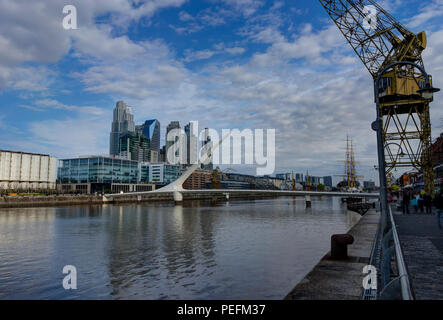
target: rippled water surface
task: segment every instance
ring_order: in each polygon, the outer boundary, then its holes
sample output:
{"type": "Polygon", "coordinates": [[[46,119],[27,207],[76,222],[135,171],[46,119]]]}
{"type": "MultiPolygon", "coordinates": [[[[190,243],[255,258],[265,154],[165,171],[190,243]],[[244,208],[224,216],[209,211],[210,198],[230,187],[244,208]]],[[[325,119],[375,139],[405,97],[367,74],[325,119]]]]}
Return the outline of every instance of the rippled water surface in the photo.
{"type": "Polygon", "coordinates": [[[356,221],[355,215],[348,213],[338,198],[313,199],[312,209],[304,209],[304,201],[290,198],[264,200],[233,201],[216,205],[205,202],[187,202],[183,207],[164,204],[139,204],[119,206],[109,205],[59,208],[0,209],[0,299],[255,299],[281,299],[303,278],[329,249],[331,235],[347,231],[356,221]],[[61,272],[66,264],[77,267],[78,289],[67,291],[61,286],[65,275],[61,272]]]}

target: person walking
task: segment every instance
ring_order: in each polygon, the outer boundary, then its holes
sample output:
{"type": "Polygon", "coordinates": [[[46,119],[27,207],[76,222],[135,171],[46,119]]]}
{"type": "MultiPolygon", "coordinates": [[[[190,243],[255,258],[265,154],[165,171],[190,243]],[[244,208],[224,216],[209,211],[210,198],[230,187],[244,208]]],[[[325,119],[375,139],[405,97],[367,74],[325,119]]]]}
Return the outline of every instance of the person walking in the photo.
{"type": "Polygon", "coordinates": [[[414,213],[416,213],[417,215],[418,209],[418,194],[417,194],[413,196],[411,200],[411,205],[412,205],[414,209],[414,213]]]}
{"type": "Polygon", "coordinates": [[[419,192],[417,199],[417,204],[419,209],[422,214],[424,213],[424,199],[421,192],[420,194],[419,192]]]}
{"type": "Polygon", "coordinates": [[[410,196],[408,191],[404,191],[403,195],[403,199],[402,204],[403,214],[409,214],[409,208],[410,200],[410,196]]]}
{"type": "Polygon", "coordinates": [[[437,211],[436,215],[437,217],[437,222],[439,229],[442,229],[441,222],[441,214],[443,210],[443,190],[440,190],[439,194],[434,198],[434,206],[436,207],[437,211]]]}
{"type": "Polygon", "coordinates": [[[432,198],[430,194],[426,193],[423,198],[424,200],[424,205],[426,214],[432,214],[432,198]]]}

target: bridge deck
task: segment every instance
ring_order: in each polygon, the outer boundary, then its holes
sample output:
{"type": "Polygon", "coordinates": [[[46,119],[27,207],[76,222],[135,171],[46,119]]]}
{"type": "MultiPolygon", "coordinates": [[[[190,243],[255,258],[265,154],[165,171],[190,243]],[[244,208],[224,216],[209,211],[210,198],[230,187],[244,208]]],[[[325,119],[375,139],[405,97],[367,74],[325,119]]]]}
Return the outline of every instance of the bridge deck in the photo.
{"type": "Polygon", "coordinates": [[[369,262],[380,219],[380,215],[374,210],[370,210],[348,233],[354,236],[354,244],[348,247],[349,259],[344,261],[333,261],[329,259],[329,253],[325,256],[313,270],[286,296],[285,300],[360,300],[362,295],[363,269],[369,262]]]}

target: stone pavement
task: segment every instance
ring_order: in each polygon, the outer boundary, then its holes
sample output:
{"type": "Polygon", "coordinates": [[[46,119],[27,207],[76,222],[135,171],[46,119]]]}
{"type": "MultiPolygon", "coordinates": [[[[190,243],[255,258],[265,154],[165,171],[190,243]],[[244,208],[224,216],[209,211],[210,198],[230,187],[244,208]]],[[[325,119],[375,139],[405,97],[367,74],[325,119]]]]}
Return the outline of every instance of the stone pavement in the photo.
{"type": "Polygon", "coordinates": [[[417,300],[443,300],[443,229],[438,228],[435,214],[430,215],[424,214],[414,214],[404,215],[397,211],[394,216],[404,256],[414,293],[417,300]]]}
{"type": "Polygon", "coordinates": [[[370,210],[348,233],[354,236],[355,242],[348,247],[349,259],[344,261],[331,261],[329,252],[304,279],[286,296],[285,300],[360,300],[362,295],[363,269],[369,262],[380,219],[380,215],[374,210],[370,210]]]}

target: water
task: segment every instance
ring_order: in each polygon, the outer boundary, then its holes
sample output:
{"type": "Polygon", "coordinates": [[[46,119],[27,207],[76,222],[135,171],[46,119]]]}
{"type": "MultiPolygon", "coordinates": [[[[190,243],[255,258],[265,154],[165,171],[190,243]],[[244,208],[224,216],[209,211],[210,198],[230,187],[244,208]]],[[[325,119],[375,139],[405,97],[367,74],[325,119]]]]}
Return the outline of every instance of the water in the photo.
{"type": "Polygon", "coordinates": [[[353,213],[348,213],[338,198],[313,199],[312,209],[304,209],[304,201],[298,200],[295,204],[291,197],[265,200],[232,201],[215,205],[205,202],[186,202],[182,208],[167,204],[147,204],[92,206],[59,208],[0,209],[0,299],[282,299],[315,265],[329,249],[331,234],[347,232],[357,220],[353,213]],[[77,290],[65,290],[61,284],[65,276],[62,272],[64,265],[74,265],[77,270],[77,290]]]}

